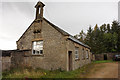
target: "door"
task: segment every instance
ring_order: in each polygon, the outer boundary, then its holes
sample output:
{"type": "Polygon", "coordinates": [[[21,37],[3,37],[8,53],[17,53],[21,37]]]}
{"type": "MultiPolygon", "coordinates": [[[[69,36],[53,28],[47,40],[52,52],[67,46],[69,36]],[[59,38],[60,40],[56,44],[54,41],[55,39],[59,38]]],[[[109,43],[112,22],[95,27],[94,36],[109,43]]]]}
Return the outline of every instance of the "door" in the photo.
{"type": "Polygon", "coordinates": [[[107,54],[104,54],[104,60],[107,60],[107,54]]]}
{"type": "Polygon", "coordinates": [[[68,68],[70,72],[72,69],[72,51],[68,51],[68,68]]]}

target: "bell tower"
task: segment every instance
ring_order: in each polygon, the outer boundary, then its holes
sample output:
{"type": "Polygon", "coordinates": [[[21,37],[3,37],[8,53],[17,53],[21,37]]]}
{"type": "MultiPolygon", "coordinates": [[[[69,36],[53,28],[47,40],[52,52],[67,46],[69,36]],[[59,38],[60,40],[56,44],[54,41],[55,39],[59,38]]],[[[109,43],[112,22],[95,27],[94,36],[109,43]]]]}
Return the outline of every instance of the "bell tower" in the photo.
{"type": "Polygon", "coordinates": [[[43,8],[45,5],[40,1],[35,5],[36,11],[36,19],[41,20],[43,17],[43,8]]]}
{"type": "Polygon", "coordinates": [[[42,38],[42,28],[43,14],[43,8],[45,5],[40,1],[36,3],[38,4],[35,5],[36,11],[36,16],[34,24],[34,32],[33,30],[34,35],[34,39],[37,39],[42,38]]]}

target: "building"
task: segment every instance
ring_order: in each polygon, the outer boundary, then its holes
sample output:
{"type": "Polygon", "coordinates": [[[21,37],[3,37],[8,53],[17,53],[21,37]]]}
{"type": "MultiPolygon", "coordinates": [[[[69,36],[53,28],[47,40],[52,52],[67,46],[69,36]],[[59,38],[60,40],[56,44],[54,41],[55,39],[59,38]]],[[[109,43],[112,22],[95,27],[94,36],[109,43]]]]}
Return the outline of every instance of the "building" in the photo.
{"type": "Polygon", "coordinates": [[[94,54],[95,58],[95,60],[99,61],[100,60],[114,60],[114,56],[117,55],[119,55],[120,53],[119,52],[117,53],[104,53],[98,54],[94,54]]]}
{"type": "Polygon", "coordinates": [[[35,69],[36,68],[40,68],[49,70],[53,70],[60,69],[68,71],[77,69],[81,67],[86,64],[90,63],[91,62],[91,58],[90,47],[81,42],[68,33],[56,26],[43,17],[43,9],[45,5],[41,2],[40,1],[36,4],[35,9],[36,7],[36,17],[34,21],[32,23],[19,39],[16,43],[17,43],[17,50],[11,52],[11,66],[13,67],[20,66],[29,66],[35,69]]]}

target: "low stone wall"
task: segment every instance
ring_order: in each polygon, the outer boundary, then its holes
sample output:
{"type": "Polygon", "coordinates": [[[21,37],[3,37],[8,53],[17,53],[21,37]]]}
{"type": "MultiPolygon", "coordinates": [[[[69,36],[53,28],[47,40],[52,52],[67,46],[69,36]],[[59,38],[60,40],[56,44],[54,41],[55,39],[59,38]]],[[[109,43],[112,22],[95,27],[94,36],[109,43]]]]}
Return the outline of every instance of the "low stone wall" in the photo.
{"type": "Polygon", "coordinates": [[[29,56],[29,55],[31,51],[32,50],[7,50],[5,51],[6,50],[2,51],[2,60],[0,60],[2,63],[2,71],[6,70],[10,70],[11,67],[15,67],[13,68],[18,67],[23,67],[28,64],[25,64],[25,59],[24,58],[28,56],[29,56]]]}
{"type": "Polygon", "coordinates": [[[7,70],[9,70],[11,65],[11,57],[2,57],[2,71],[7,70]]]}
{"type": "Polygon", "coordinates": [[[101,54],[94,54],[95,56],[95,60],[105,60],[105,55],[107,59],[108,60],[113,60],[114,55],[119,54],[120,54],[120,53],[103,53],[101,54]]]}
{"type": "Polygon", "coordinates": [[[95,60],[104,60],[104,58],[103,54],[95,54],[95,60]]]}
{"type": "Polygon", "coordinates": [[[11,52],[13,51],[7,50],[2,50],[2,57],[0,61],[2,62],[1,67],[2,65],[2,71],[7,70],[9,70],[11,65],[11,52]]]}
{"type": "MultiPolygon", "coordinates": [[[[11,67],[17,68],[21,67],[19,68],[23,68],[29,64],[26,64],[25,59],[27,57],[29,57],[29,55],[31,51],[32,50],[18,50],[20,51],[15,51],[11,53],[12,57],[11,58],[11,67]]],[[[29,62],[30,62],[30,61],[29,60],[29,62]]]]}

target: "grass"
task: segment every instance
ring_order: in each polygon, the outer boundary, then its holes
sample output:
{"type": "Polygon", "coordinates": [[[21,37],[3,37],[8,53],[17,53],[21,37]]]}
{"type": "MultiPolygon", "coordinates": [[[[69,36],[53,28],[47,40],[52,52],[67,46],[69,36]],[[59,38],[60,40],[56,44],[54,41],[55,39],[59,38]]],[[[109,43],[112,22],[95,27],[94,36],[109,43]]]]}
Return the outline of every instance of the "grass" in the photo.
{"type": "Polygon", "coordinates": [[[92,71],[90,70],[95,71],[100,69],[98,68],[102,68],[102,66],[96,67],[96,64],[101,63],[112,62],[114,61],[94,61],[90,64],[88,64],[80,68],[73,71],[61,71],[60,69],[58,70],[52,71],[40,69],[34,69],[30,68],[20,69],[12,69],[9,71],[7,71],[3,72],[3,78],[86,78],[88,74],[92,71]]]}
{"type": "Polygon", "coordinates": [[[105,63],[114,62],[116,61],[110,60],[102,60],[100,61],[93,61],[93,63],[105,63]]]}
{"type": "Polygon", "coordinates": [[[82,75],[87,74],[88,74],[90,70],[90,68],[92,68],[94,66],[93,63],[92,64],[88,64],[80,68],[73,71],[64,71],[58,70],[52,71],[40,69],[35,69],[35,70],[30,68],[22,69],[11,69],[13,70],[3,72],[3,78],[83,78],[84,76],[82,75]]]}

